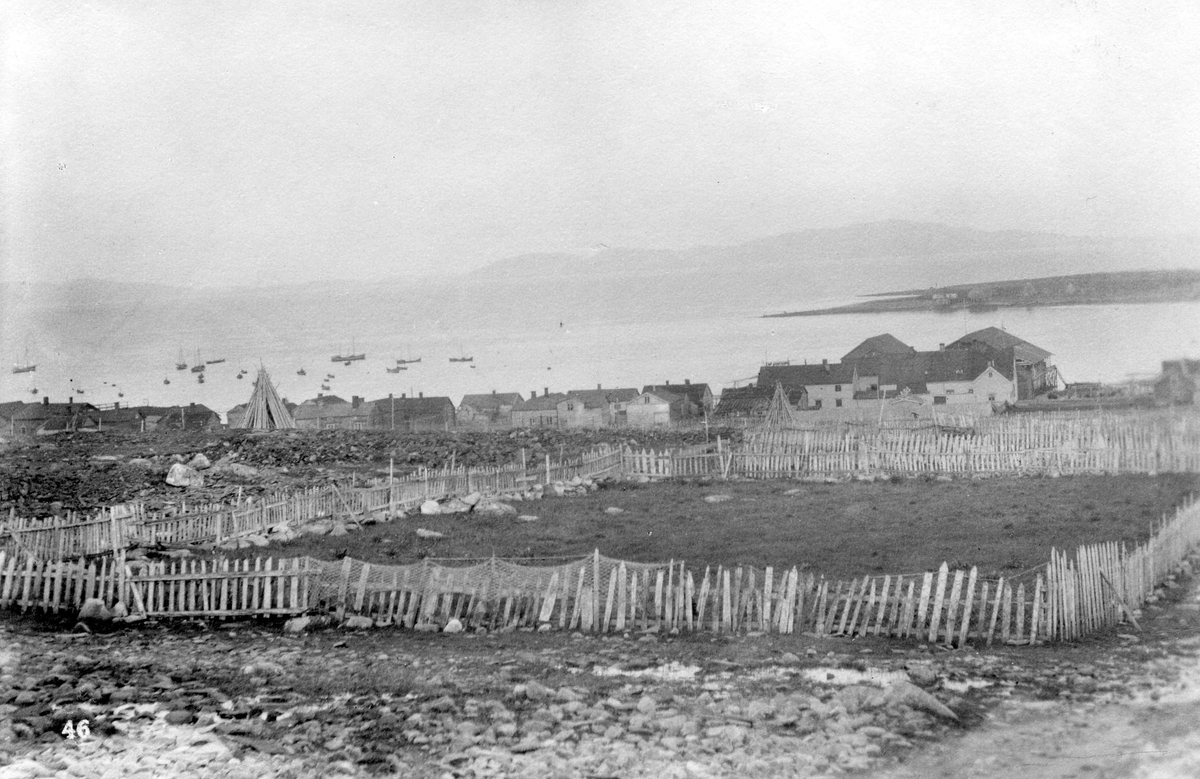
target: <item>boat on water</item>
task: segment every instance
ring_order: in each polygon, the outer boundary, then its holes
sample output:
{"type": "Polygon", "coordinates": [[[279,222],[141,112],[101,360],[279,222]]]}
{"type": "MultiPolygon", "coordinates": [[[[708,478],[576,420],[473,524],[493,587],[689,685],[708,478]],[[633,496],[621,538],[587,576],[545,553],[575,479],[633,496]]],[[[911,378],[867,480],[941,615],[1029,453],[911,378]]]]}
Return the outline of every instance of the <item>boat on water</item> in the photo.
{"type": "Polygon", "coordinates": [[[420,363],[423,359],[419,357],[412,359],[397,359],[396,362],[397,365],[403,365],[420,363]]]}
{"type": "Polygon", "coordinates": [[[19,374],[35,372],[37,367],[36,364],[31,363],[29,359],[28,349],[26,349],[24,361],[23,365],[15,365],[12,370],[12,374],[19,374]]]}
{"type": "Polygon", "coordinates": [[[170,382],[169,378],[164,378],[163,383],[165,385],[170,385],[171,382],[170,382]]]}
{"type": "Polygon", "coordinates": [[[393,368],[386,368],[386,372],[395,374],[407,369],[407,367],[403,365],[400,365],[393,368]]]}
{"type": "Polygon", "coordinates": [[[214,359],[205,361],[205,365],[210,365],[222,363],[226,362],[225,358],[218,358],[214,359]]]}
{"type": "Polygon", "coordinates": [[[331,387],[327,384],[321,384],[320,386],[322,390],[329,390],[330,388],[331,387]]]}
{"type": "Polygon", "coordinates": [[[335,355],[331,357],[331,362],[342,362],[348,364],[354,361],[358,361],[365,360],[367,354],[363,353],[355,353],[355,346],[352,340],[352,347],[350,353],[347,355],[335,355]]]}
{"type": "Polygon", "coordinates": [[[188,367],[182,349],[181,349],[175,365],[175,370],[186,370],[188,367]]]}
{"type": "Polygon", "coordinates": [[[450,357],[449,361],[453,363],[466,363],[473,362],[473,356],[467,356],[465,357],[450,357]]]}
{"type": "Polygon", "coordinates": [[[196,364],[190,369],[192,373],[202,373],[205,369],[205,364],[200,358],[199,351],[197,351],[196,364]]]}
{"type": "Polygon", "coordinates": [[[297,371],[297,375],[304,376],[306,376],[306,371],[302,368],[297,371]]]}
{"type": "Polygon", "coordinates": [[[38,389],[35,387],[30,389],[30,394],[36,395],[38,393],[38,389]]]}

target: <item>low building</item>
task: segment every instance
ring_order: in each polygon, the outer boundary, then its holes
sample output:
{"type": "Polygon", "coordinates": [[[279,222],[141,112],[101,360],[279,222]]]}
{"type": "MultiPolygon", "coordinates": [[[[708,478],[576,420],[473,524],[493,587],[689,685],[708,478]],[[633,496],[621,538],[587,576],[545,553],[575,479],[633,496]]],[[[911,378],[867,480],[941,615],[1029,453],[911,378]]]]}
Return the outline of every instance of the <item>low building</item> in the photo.
{"type": "Polygon", "coordinates": [[[604,389],[599,386],[594,390],[570,390],[564,399],[559,401],[557,406],[559,426],[564,428],[577,427],[594,428],[627,425],[627,405],[640,394],[635,388],[604,389]]]}
{"type": "Polygon", "coordinates": [[[406,393],[396,397],[392,395],[370,402],[370,413],[369,428],[379,430],[395,430],[412,432],[450,430],[456,426],[456,409],[449,397],[441,396],[424,397],[423,393],[418,393],[417,397],[409,397],[406,393]]]}
{"type": "Polygon", "coordinates": [[[121,432],[144,432],[144,418],[135,407],[121,407],[119,403],[114,403],[111,408],[98,408],[100,431],[121,432]]]}
{"type": "Polygon", "coordinates": [[[96,431],[100,429],[100,418],[99,411],[89,403],[75,403],[71,397],[66,403],[51,403],[48,397],[44,397],[41,404],[26,404],[20,410],[16,411],[10,421],[10,428],[13,435],[47,435],[65,432],[96,431]]]}
{"type": "Polygon", "coordinates": [[[890,334],[886,333],[868,338],[842,357],[842,363],[852,363],[858,360],[886,356],[903,356],[912,354],[916,352],[915,348],[904,343],[890,334]]]}
{"type": "Polygon", "coordinates": [[[826,360],[820,364],[806,365],[767,365],[760,368],[756,383],[760,387],[774,387],[777,383],[782,384],[786,392],[804,390],[806,394],[806,409],[811,410],[842,408],[848,405],[858,391],[873,391],[879,389],[879,377],[875,372],[860,373],[855,364],[830,363],[826,360]]]}
{"type": "Polygon", "coordinates": [[[688,397],[659,389],[644,391],[630,401],[626,408],[627,424],[631,427],[653,427],[668,426],[693,415],[689,411],[693,406],[688,397]]]}
{"type": "Polygon", "coordinates": [[[22,401],[9,401],[11,402],[0,403],[0,434],[14,434],[12,422],[15,415],[23,408],[27,405],[22,401]]]}
{"type": "Polygon", "coordinates": [[[456,411],[456,422],[461,425],[479,424],[496,425],[510,425],[512,420],[511,414],[512,409],[523,401],[521,394],[516,392],[502,393],[493,391],[489,394],[472,394],[464,395],[456,411]]]}
{"type": "Polygon", "coordinates": [[[547,388],[542,396],[533,395],[523,402],[514,406],[511,412],[512,418],[512,426],[517,427],[557,427],[559,423],[558,418],[558,405],[560,401],[565,400],[567,396],[562,393],[550,393],[547,388]]]}
{"type": "Polygon", "coordinates": [[[1154,394],[1155,402],[1161,405],[1196,405],[1200,396],[1200,360],[1181,359],[1162,362],[1162,373],[1154,384],[1154,394]]]}
{"type": "Polygon", "coordinates": [[[219,429],[222,425],[220,414],[204,405],[192,402],[185,406],[170,407],[169,411],[156,422],[155,430],[174,430],[205,431],[219,429]]]}
{"type": "Polygon", "coordinates": [[[966,334],[947,346],[947,350],[970,350],[983,353],[988,360],[996,364],[1007,363],[1012,366],[1005,373],[1015,382],[1017,389],[1017,400],[1026,400],[1057,390],[1059,383],[1057,368],[1050,363],[1051,353],[1000,328],[989,327],[966,334]]]}
{"type": "Polygon", "coordinates": [[[704,383],[692,383],[689,379],[685,379],[681,384],[667,382],[643,387],[643,392],[660,390],[685,397],[688,402],[685,406],[685,416],[702,416],[712,413],[715,407],[715,397],[708,384],[704,383]]]}
{"type": "MultiPolygon", "coordinates": [[[[752,385],[746,387],[725,389],[721,394],[714,412],[715,417],[728,420],[737,419],[760,419],[766,417],[775,393],[774,388],[752,385]]],[[[784,390],[789,407],[797,411],[805,411],[808,407],[808,397],[805,387],[784,390]]]]}

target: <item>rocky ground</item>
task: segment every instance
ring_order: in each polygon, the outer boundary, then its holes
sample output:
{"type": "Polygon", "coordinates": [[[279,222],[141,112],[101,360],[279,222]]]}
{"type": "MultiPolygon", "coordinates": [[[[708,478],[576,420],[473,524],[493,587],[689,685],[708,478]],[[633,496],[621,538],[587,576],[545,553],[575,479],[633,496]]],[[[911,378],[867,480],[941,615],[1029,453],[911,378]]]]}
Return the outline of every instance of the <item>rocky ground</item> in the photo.
{"type": "Polygon", "coordinates": [[[1200,680],[1196,659],[1200,604],[1187,569],[1141,615],[1141,632],[1129,627],[1073,645],[950,649],[911,642],[795,636],[676,637],[637,633],[608,637],[556,633],[430,634],[393,630],[349,631],[334,628],[289,636],[277,622],[150,624],[118,633],[70,634],[68,625],[11,617],[0,628],[0,775],[7,777],[247,776],[620,777],[822,776],[846,773],[895,776],[1194,776],[1198,698],[1189,686],[1200,680]],[[69,739],[63,729],[87,719],[89,735],[69,739]]]}

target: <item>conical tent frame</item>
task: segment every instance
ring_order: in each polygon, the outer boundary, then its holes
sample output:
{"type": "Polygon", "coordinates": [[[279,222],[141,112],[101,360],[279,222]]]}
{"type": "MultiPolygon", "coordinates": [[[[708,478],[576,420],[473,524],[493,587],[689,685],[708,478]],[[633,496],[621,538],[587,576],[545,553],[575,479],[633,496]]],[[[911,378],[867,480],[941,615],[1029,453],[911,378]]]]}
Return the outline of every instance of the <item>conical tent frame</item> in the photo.
{"type": "Polygon", "coordinates": [[[254,389],[241,422],[237,427],[241,428],[270,430],[275,429],[296,429],[295,420],[287,409],[271,382],[265,368],[260,368],[255,383],[254,389]]]}
{"type": "Polygon", "coordinates": [[[793,428],[798,426],[798,421],[796,413],[788,402],[787,395],[781,383],[777,382],[775,391],[763,421],[764,428],[771,430],[781,430],[793,428]]]}

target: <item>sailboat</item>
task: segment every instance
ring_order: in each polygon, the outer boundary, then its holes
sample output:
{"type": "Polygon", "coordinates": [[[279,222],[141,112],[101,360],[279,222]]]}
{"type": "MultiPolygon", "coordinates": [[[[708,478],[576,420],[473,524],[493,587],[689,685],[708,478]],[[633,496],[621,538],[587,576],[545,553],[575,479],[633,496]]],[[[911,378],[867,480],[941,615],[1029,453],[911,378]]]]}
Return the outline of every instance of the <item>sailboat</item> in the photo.
{"type": "Polygon", "coordinates": [[[225,358],[216,358],[218,359],[213,359],[205,361],[205,365],[210,365],[223,363],[226,361],[225,358]]]}
{"type": "Polygon", "coordinates": [[[419,357],[414,359],[397,359],[396,361],[397,365],[402,365],[420,363],[422,359],[419,357]]]}
{"type": "Polygon", "coordinates": [[[163,384],[166,385],[170,385],[171,382],[170,382],[169,378],[164,377],[163,384]]]}
{"type": "Polygon", "coordinates": [[[350,355],[335,355],[331,357],[331,362],[343,362],[348,365],[350,362],[363,360],[367,357],[365,353],[354,353],[354,342],[352,339],[352,347],[350,355]]]}
{"type": "Polygon", "coordinates": [[[205,369],[205,364],[200,358],[199,350],[197,350],[197,364],[190,369],[192,373],[202,373],[205,369]]]}
{"type": "Polygon", "coordinates": [[[453,363],[455,362],[464,363],[473,362],[473,356],[468,356],[464,357],[450,357],[449,361],[453,363]]]}
{"type": "Polygon", "coordinates": [[[386,372],[395,374],[407,369],[407,367],[403,365],[399,365],[393,368],[386,368],[386,372]]]}
{"type": "Polygon", "coordinates": [[[175,365],[176,370],[184,370],[188,368],[188,366],[184,358],[183,352],[181,348],[177,361],[175,365]]]}
{"type": "Polygon", "coordinates": [[[37,365],[29,362],[28,349],[26,349],[25,356],[25,360],[23,365],[13,367],[12,372],[14,374],[18,374],[36,372],[37,365]]]}
{"type": "Polygon", "coordinates": [[[305,376],[306,375],[306,371],[302,368],[297,371],[297,375],[301,376],[305,376]]]}

